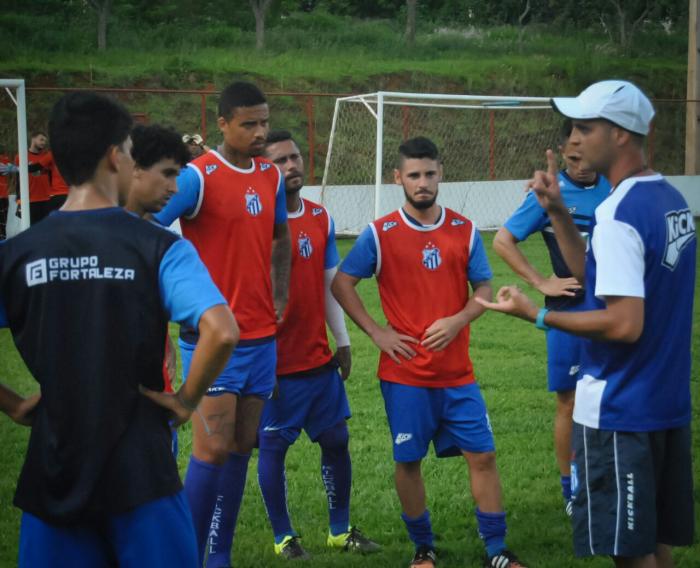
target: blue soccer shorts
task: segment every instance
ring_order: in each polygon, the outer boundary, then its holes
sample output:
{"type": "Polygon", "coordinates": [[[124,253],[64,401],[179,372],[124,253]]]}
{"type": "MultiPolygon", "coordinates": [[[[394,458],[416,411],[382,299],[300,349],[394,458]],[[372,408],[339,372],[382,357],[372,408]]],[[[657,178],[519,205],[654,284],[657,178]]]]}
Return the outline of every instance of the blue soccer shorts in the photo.
{"type": "Polygon", "coordinates": [[[303,428],[312,441],[316,441],[321,433],[351,417],[349,405],[343,381],[336,368],[330,368],[307,375],[296,374],[292,377],[278,377],[278,396],[269,400],[264,407],[261,419],[260,431],[277,432],[290,443],[294,443],[303,428]]]}
{"type": "Polygon", "coordinates": [[[574,423],[573,437],[574,462],[572,466],[572,485],[574,550],[577,556],[605,555],[635,557],[654,553],[658,543],[674,546],[685,546],[693,544],[694,528],[693,480],[692,470],[690,426],[667,430],[648,432],[621,432],[600,430],[574,423]]]}
{"type": "Polygon", "coordinates": [[[51,567],[56,568],[109,568],[116,566],[123,568],[198,568],[197,545],[190,510],[183,491],[175,495],[151,501],[126,513],[106,517],[102,520],[78,525],[60,526],[48,523],[26,512],[22,514],[19,548],[19,568],[51,567]]]}
{"type": "Polygon", "coordinates": [[[562,331],[553,328],[548,330],[546,334],[547,348],[547,363],[548,391],[553,392],[559,392],[574,391],[579,377],[579,371],[583,339],[562,331]]]}
{"type": "MultiPolygon", "coordinates": [[[[276,349],[276,341],[272,338],[268,341],[258,343],[238,345],[235,349],[221,374],[207,392],[207,396],[216,396],[227,393],[243,396],[256,396],[267,399],[273,391],[275,384],[275,373],[277,360],[276,349]]],[[[184,381],[188,376],[195,345],[179,340],[182,361],[184,381]]]]}
{"type": "Polygon", "coordinates": [[[494,441],[486,407],[478,385],[474,383],[457,387],[437,388],[428,388],[404,385],[381,380],[380,384],[393,443],[393,459],[398,462],[410,462],[420,460],[426,455],[432,440],[437,457],[447,457],[461,455],[462,451],[477,453],[495,451],[494,441]]]}

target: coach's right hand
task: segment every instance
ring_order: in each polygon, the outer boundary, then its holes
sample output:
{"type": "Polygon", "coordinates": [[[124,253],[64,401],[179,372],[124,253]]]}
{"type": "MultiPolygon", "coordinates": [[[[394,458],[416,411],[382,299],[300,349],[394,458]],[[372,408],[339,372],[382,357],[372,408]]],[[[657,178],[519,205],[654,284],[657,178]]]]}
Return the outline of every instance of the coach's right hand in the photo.
{"type": "Polygon", "coordinates": [[[401,363],[399,355],[408,360],[412,359],[416,354],[409,344],[411,343],[418,344],[419,340],[410,336],[397,333],[389,324],[385,327],[379,327],[370,337],[380,350],[387,354],[397,364],[401,363]]]}

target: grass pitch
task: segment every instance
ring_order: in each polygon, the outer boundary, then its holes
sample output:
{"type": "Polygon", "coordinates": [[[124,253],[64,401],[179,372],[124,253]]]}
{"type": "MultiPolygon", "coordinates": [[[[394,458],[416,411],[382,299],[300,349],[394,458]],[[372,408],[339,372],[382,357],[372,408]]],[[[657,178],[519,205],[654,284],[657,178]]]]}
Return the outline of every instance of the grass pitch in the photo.
{"type": "MultiPolygon", "coordinates": [[[[530,567],[548,568],[612,566],[607,559],[577,560],[572,557],[571,528],[564,513],[552,440],[554,397],[546,391],[544,335],[529,324],[489,312],[473,324],[471,355],[492,421],[508,519],[508,544],[530,567]]],[[[353,372],[346,384],[353,414],[349,423],[353,464],[352,522],[384,547],[382,552],[365,558],[326,549],[327,510],[320,476],[320,451],[303,435],[289,452],[287,462],[289,505],[294,527],[302,535],[305,548],[313,555],[309,567],[366,566],[390,567],[407,565],[413,553],[400,516],[399,503],[394,491],[391,444],[378,383],[375,375],[378,353],[367,337],[349,323],[353,349],[353,372]]],[[[466,466],[462,458],[438,459],[430,454],[424,462],[423,469],[441,567],[479,567],[484,549],[478,537],[466,466]]],[[[0,437],[3,456],[0,462],[0,568],[16,565],[20,513],[11,503],[29,432],[0,416],[0,437]]],[[[274,567],[286,564],[273,554],[271,533],[256,480],[257,459],[251,459],[246,493],[238,523],[233,559],[235,567],[274,567]]],[[[0,380],[27,395],[37,388],[17,353],[7,330],[0,331],[0,380]]],[[[699,376],[697,356],[700,351],[700,280],[696,282],[693,343],[694,452],[700,450],[697,391],[699,376]]],[[[491,250],[492,235],[483,234],[494,273],[494,289],[517,280],[491,250]]],[[[546,249],[539,238],[533,237],[522,245],[527,256],[548,275],[546,249]]],[[[690,548],[675,550],[676,565],[682,568],[700,567],[700,543],[690,548]]],[[[363,281],[358,289],[373,315],[381,316],[375,282],[363,281]]],[[[180,429],[180,468],[183,475],[192,445],[189,425],[180,429]]],[[[345,256],[353,241],[339,241],[340,256],[345,256]]],[[[700,499],[695,491],[696,525],[700,526],[700,499]]],[[[694,469],[696,485],[700,484],[700,461],[696,458],[694,469]]],[[[430,301],[430,291],[416,297],[416,301],[430,301]]]]}

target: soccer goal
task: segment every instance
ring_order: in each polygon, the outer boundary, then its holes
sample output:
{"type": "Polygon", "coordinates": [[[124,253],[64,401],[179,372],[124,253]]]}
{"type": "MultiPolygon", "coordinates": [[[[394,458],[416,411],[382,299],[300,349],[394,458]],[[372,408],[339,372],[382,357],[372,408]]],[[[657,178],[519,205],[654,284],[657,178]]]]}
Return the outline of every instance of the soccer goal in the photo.
{"type": "MultiPolygon", "coordinates": [[[[4,89],[16,108],[17,153],[19,157],[19,196],[27,213],[23,215],[19,221],[19,230],[26,230],[29,226],[29,191],[27,142],[26,103],[25,84],[24,79],[0,79],[0,86],[4,89]]],[[[7,223],[8,235],[12,234],[10,223],[16,219],[14,213],[16,209],[15,196],[10,196],[10,205],[7,215],[7,223]]]]}
{"type": "Polygon", "coordinates": [[[367,223],[399,207],[403,202],[402,189],[392,182],[399,143],[414,136],[426,136],[436,143],[442,154],[444,177],[440,187],[440,203],[461,213],[473,220],[481,230],[499,227],[523,199],[524,180],[529,179],[534,170],[545,167],[545,149],[556,149],[558,133],[563,119],[551,109],[548,97],[517,97],[378,92],[341,98],[336,100],[321,191],[321,200],[334,217],[339,234],[358,234],[367,223]]]}

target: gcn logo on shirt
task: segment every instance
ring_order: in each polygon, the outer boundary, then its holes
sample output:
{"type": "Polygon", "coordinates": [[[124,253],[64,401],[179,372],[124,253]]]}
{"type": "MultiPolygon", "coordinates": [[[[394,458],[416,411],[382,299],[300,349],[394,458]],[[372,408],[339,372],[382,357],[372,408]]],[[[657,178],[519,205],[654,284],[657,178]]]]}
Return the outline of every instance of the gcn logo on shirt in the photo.
{"type": "Polygon", "coordinates": [[[298,247],[299,255],[305,259],[309,259],[313,252],[313,248],[310,237],[306,233],[300,232],[298,238],[298,247]]]}
{"type": "Polygon", "coordinates": [[[687,244],[691,242],[695,237],[695,228],[692,213],[688,208],[680,211],[672,211],[666,214],[666,247],[662,263],[667,268],[673,271],[679,262],[680,254],[687,244]]]}
{"type": "Polygon", "coordinates": [[[248,213],[252,216],[258,216],[262,211],[262,204],[259,196],[254,189],[249,187],[246,192],[245,196],[246,202],[246,209],[248,213]]]}
{"type": "Polygon", "coordinates": [[[440,254],[440,250],[431,242],[428,242],[425,247],[422,251],[422,264],[429,270],[434,271],[441,265],[442,261],[440,254]]]}

